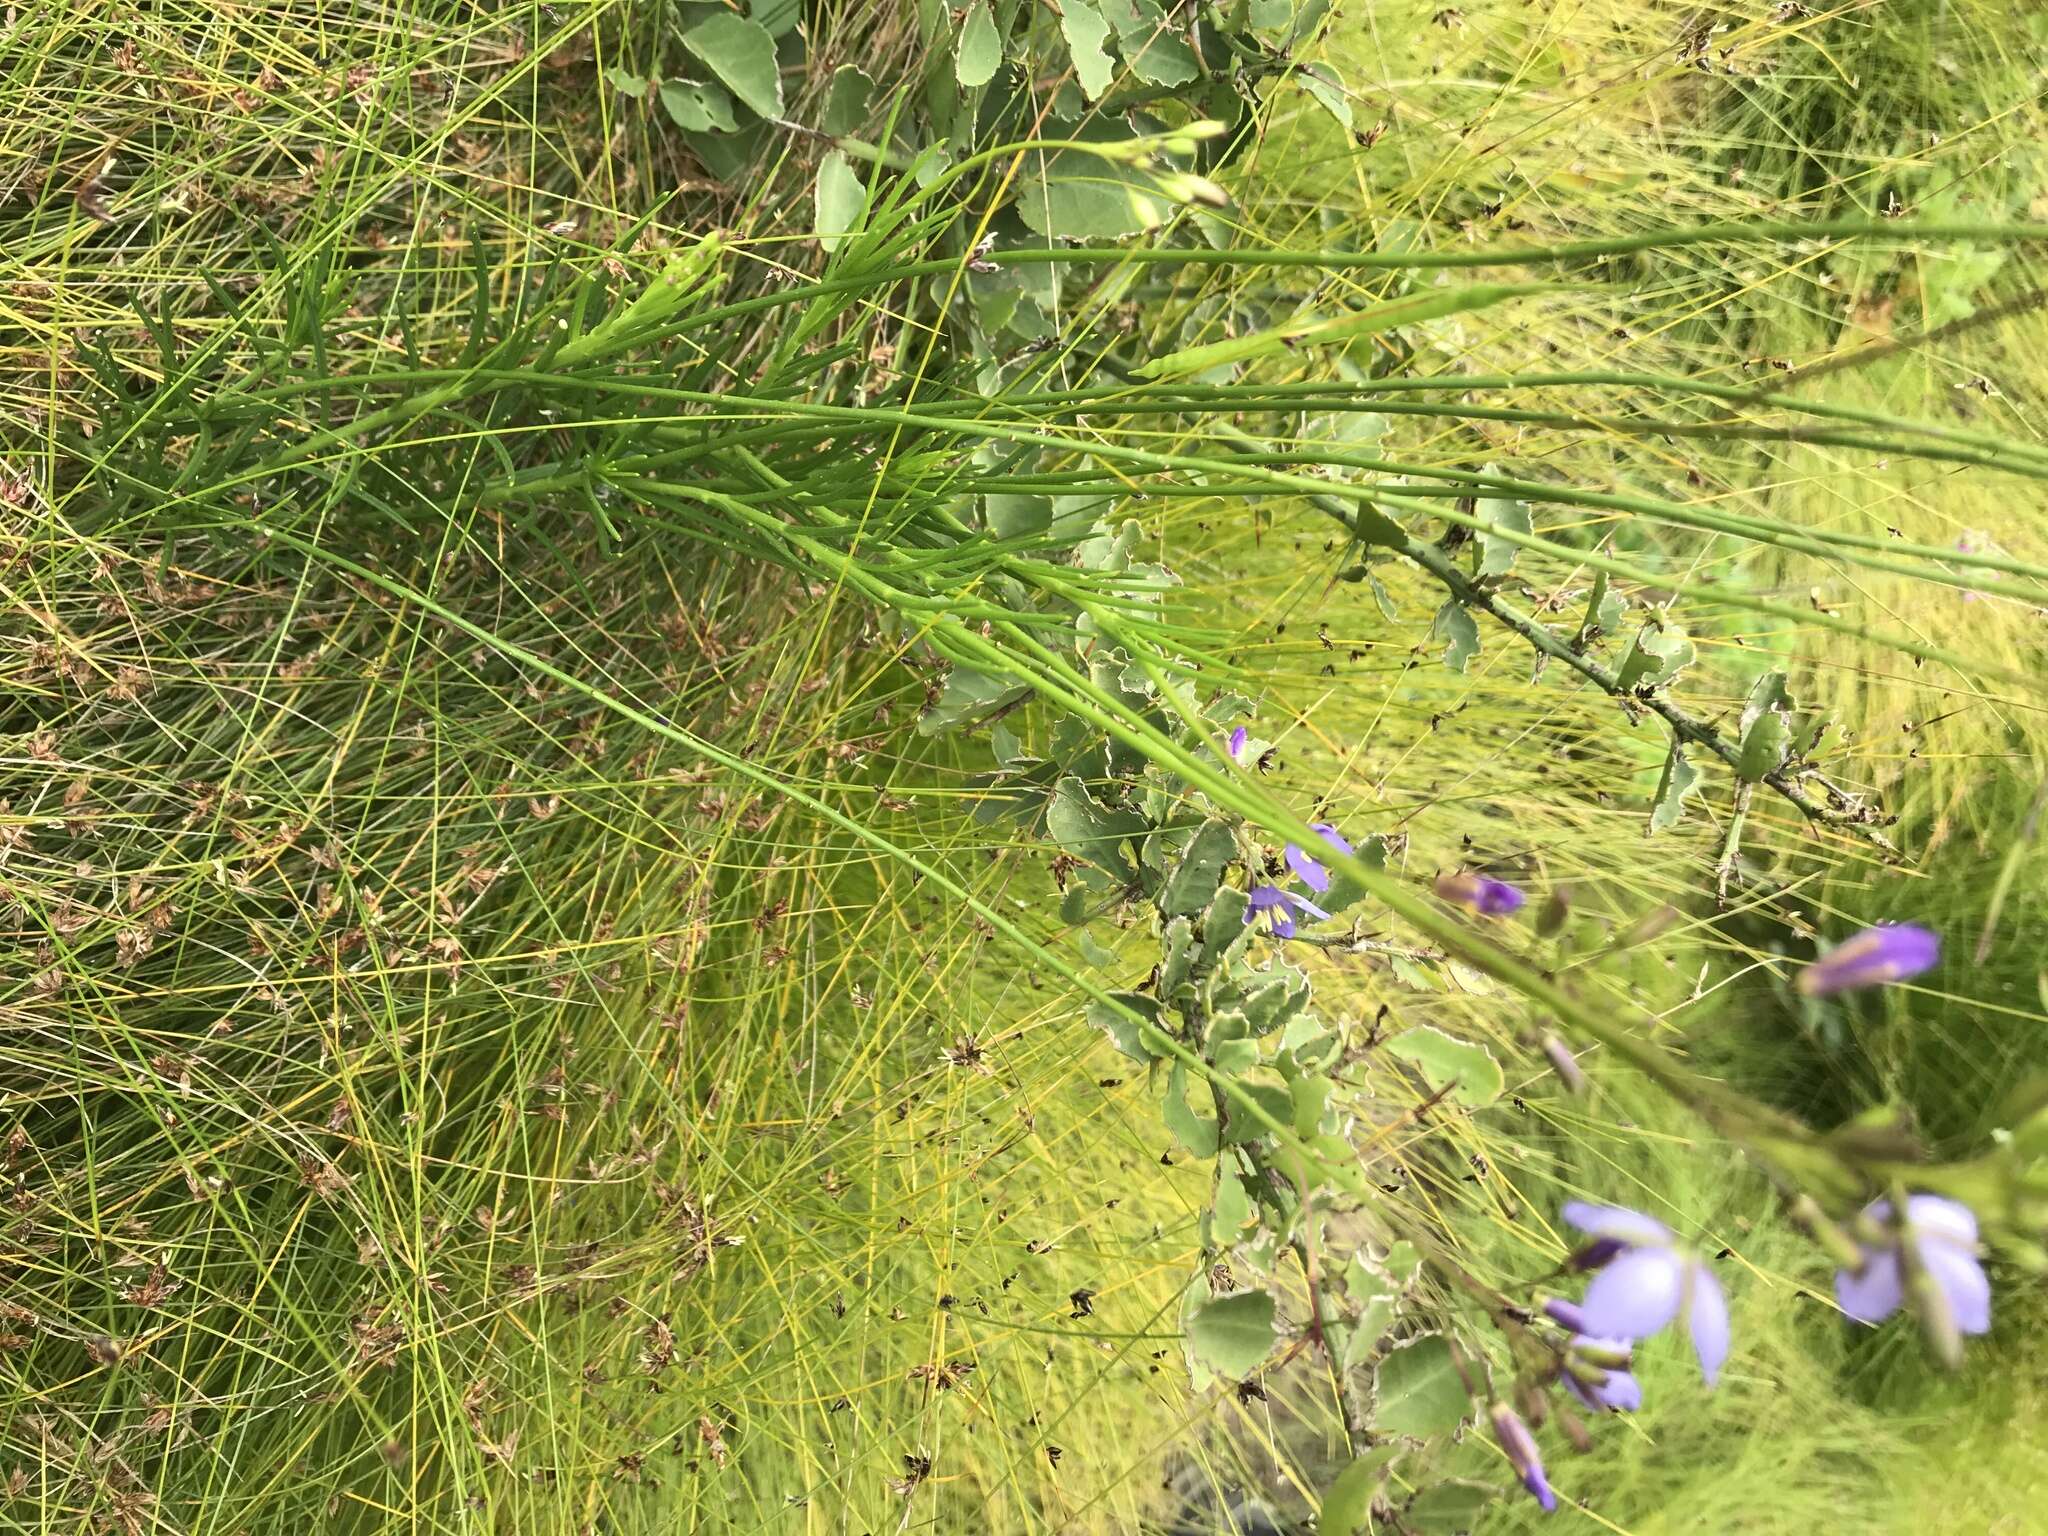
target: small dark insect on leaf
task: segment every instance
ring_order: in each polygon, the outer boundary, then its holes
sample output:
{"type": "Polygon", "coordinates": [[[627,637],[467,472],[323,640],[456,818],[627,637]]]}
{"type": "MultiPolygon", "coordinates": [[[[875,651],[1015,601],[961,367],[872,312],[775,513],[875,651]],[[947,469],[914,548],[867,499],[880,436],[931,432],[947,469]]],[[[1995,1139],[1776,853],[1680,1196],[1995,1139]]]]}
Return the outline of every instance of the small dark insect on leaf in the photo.
{"type": "Polygon", "coordinates": [[[1070,1318],[1077,1320],[1091,1316],[1093,1312],[1092,1302],[1096,1294],[1091,1288],[1081,1287],[1070,1293],[1069,1299],[1071,1306],[1070,1318]]]}
{"type": "Polygon", "coordinates": [[[1247,1404],[1255,1401],[1260,1402],[1267,1401],[1267,1395],[1261,1383],[1253,1379],[1247,1379],[1238,1383],[1234,1390],[1240,1404],[1247,1404]]]}
{"type": "Polygon", "coordinates": [[[1057,1468],[1064,1453],[1063,1448],[1056,1445],[1049,1444],[1043,1448],[1050,1466],[1057,1468]]]}

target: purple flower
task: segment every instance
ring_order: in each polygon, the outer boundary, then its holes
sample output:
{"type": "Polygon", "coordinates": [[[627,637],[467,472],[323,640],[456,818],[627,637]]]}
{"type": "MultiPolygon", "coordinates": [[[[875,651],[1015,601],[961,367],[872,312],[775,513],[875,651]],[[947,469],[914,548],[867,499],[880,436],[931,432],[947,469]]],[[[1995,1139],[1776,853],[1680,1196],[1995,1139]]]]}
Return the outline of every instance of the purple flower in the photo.
{"type": "Polygon", "coordinates": [[[1258,912],[1268,913],[1272,933],[1283,939],[1292,938],[1296,931],[1295,917],[1298,912],[1314,919],[1327,919],[1330,915],[1305,897],[1271,884],[1261,884],[1248,891],[1249,903],[1243,920],[1248,924],[1258,912]]]}
{"type": "MultiPolygon", "coordinates": [[[[1325,867],[1295,844],[1290,843],[1285,846],[1284,857],[1291,870],[1314,891],[1321,893],[1329,889],[1330,877],[1325,867]]],[[[1312,827],[1324,843],[1335,852],[1346,855],[1353,853],[1353,848],[1332,825],[1316,822],[1312,827]]]]}
{"type": "Polygon", "coordinates": [[[1518,888],[1504,881],[1468,872],[1439,876],[1434,889],[1441,898],[1467,907],[1479,915],[1492,917],[1509,915],[1520,909],[1526,900],[1525,894],[1518,888]]]}
{"type": "Polygon", "coordinates": [[[1496,1436],[1525,1487],[1547,1513],[1556,1509],[1556,1497],[1548,1485],[1539,1451],[1528,1428],[1509,1406],[1497,1401],[1489,1405],[1489,1415],[1496,1436]]]}
{"type": "Polygon", "coordinates": [[[1683,1315],[1705,1380],[1712,1387],[1730,1348],[1730,1327],[1725,1300],[1717,1279],[1701,1258],[1679,1245],[1666,1227],[1647,1215],[1623,1208],[1568,1202],[1563,1208],[1563,1219],[1615,1249],[1615,1256],[1598,1271],[1581,1301],[1583,1332],[1593,1339],[1634,1341],[1654,1335],[1683,1315]]]}
{"type": "Polygon", "coordinates": [[[1849,990],[1906,980],[1933,967],[1940,959],[1940,940],[1936,934],[1917,925],[1903,924],[1868,928],[1848,939],[1800,971],[1794,985],[1805,996],[1822,997],[1849,990]]]}
{"type": "MultiPolygon", "coordinates": [[[[1990,1286],[1976,1251],[1979,1224],[1965,1205],[1939,1196],[1918,1194],[1908,1197],[1906,1219],[1884,1245],[1863,1247],[1863,1263],[1856,1270],[1842,1269],[1836,1275],[1836,1295],[1843,1312],[1858,1322],[1874,1325],[1898,1310],[1905,1298],[1906,1261],[1901,1248],[1911,1245],[1911,1261],[1926,1272],[1961,1333],[1982,1334],[1990,1328],[1990,1286]]],[[[1866,1207],[1864,1217],[1882,1226],[1893,1227],[1892,1202],[1881,1199],[1866,1207]]]]}
{"type": "Polygon", "coordinates": [[[1545,1313],[1572,1332],[1560,1374],[1561,1383],[1584,1406],[1595,1412],[1634,1412],[1642,1406],[1642,1388],[1628,1366],[1609,1363],[1617,1358],[1626,1362],[1632,1353],[1630,1340],[1592,1337],[1584,1332],[1584,1315],[1579,1307],[1559,1297],[1545,1303],[1545,1313]]]}
{"type": "Polygon", "coordinates": [[[1231,732],[1228,742],[1228,755],[1234,761],[1239,760],[1248,740],[1248,728],[1240,724],[1231,732]]]}

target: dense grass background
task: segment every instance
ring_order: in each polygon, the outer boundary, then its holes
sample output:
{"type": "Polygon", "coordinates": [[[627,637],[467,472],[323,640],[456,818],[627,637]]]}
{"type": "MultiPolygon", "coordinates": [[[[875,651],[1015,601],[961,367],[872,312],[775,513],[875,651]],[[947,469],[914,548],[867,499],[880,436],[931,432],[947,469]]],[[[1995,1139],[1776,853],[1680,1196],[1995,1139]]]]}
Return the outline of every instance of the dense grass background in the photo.
{"type": "MultiPolygon", "coordinates": [[[[169,318],[204,389],[295,332],[308,273],[354,280],[321,345],[358,360],[464,335],[476,283],[507,305],[556,259],[591,261],[653,206],[664,232],[731,231],[746,267],[813,269],[806,143],[778,144],[761,175],[720,182],[600,72],[644,64],[663,23],[655,6],[480,7],[28,7],[11,22],[0,146],[0,394],[7,614],[0,824],[7,944],[4,1446],[10,1529],[178,1530],[1093,1530],[1245,1520],[1247,1488],[1287,1517],[1311,1510],[1339,1443],[1318,1382],[1277,1373],[1264,1403],[1186,1389],[1178,1301],[1198,1271],[1199,1174],[1165,1164],[1151,1094],[1080,1022],[1077,998],[898,859],[473,644],[383,588],[176,529],[102,528],[105,475],[61,443],[98,408],[80,351],[102,341],[142,377],[161,367],[129,299],[169,318]]],[[[1768,657],[1835,713],[1829,770],[1898,810],[1901,869],[1759,802],[1732,910],[1711,900],[1729,812],[1719,785],[1674,835],[1642,837],[1663,743],[1495,638],[1467,676],[1434,666],[1424,583],[1394,581],[1392,617],[1335,573],[1328,522],[1297,503],[1217,499],[1147,511],[1148,536],[1188,586],[1175,612],[1220,629],[1282,723],[1276,782],[1355,829],[1403,835],[1412,875],[1480,857],[1574,894],[1613,933],[1666,902],[1680,920],[1585,978],[1645,1002],[1715,1071],[1825,1122],[1892,1099],[1958,1148],[2045,1040],[2040,888],[2017,836],[2041,783],[2040,716],[1998,690],[1815,625],[1703,619],[1690,701],[1731,713],[1768,657]],[[1951,964],[1885,1004],[1801,1010],[1764,962],[1870,919],[1940,912],[1951,964]]],[[[1230,176],[1241,235],[1280,246],[1597,235],[1746,212],[2041,214],[2041,22],[1989,5],[1732,6],[1709,33],[1688,8],[1589,4],[1356,7],[1321,46],[1377,142],[1362,150],[1300,92],[1273,90],[1260,146],[1230,176]]],[[[1935,1381],[1906,1332],[1846,1336],[1763,1188],[1630,1077],[1591,1060],[1599,1096],[1567,1101],[1481,977],[1352,959],[1331,966],[1328,1008],[1448,1021],[1493,1041],[1524,1104],[1426,1136],[1398,1129],[1412,1086],[1380,1083],[1396,1128],[1368,1152],[1433,1189],[1447,1159],[1492,1169],[1445,1204],[1475,1263],[1523,1278],[1550,1265],[1510,1215],[1585,1189],[1653,1197],[1739,1252],[1737,1369],[1710,1399],[1672,1351],[1647,1364],[1653,1408],[1553,1470],[1607,1529],[1997,1528],[2048,1483],[2027,1425],[2046,1399],[2037,1298],[2006,1276],[1998,1331],[1959,1382],[1935,1381]]],[[[980,748],[911,734],[927,681],[905,636],[787,576],[656,533],[474,517],[382,567],[602,692],[628,694],[843,812],[1053,939],[1043,849],[970,817],[980,748]]],[[[1424,368],[1612,367],[1747,380],[1960,319],[2037,283],[2032,253],[1707,249],[1643,258],[1628,313],[1586,294],[1428,329],[1424,368]]],[[[2008,480],[1806,446],[1721,444],[1389,418],[1386,440],[1436,463],[1503,457],[1603,483],[1705,494],[1782,522],[2044,554],[2008,480]]],[[[1813,559],[1591,519],[1574,532],[1648,560],[2025,668],[2037,655],[2035,611],[1813,559]]],[[[2036,313],[1828,373],[1824,398],[2038,439],[2036,313]]],[[[921,45],[906,14],[819,7],[811,58],[901,76],[921,45]]],[[[1214,275],[1140,293],[1161,329],[1211,335],[1261,278],[1214,275]]],[[[1475,1437],[1433,1469],[1501,1485],[1501,1458],[1475,1437]]],[[[1463,1525],[1441,1492],[1410,1529],[1463,1525]]]]}

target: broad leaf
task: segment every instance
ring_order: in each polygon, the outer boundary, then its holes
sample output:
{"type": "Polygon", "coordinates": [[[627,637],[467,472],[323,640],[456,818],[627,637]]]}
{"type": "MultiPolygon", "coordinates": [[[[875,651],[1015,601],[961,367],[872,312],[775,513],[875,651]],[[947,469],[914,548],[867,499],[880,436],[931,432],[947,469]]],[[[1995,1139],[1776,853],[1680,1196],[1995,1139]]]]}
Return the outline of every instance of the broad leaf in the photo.
{"type": "Polygon", "coordinates": [[[708,66],[739,100],[761,117],[780,117],[782,110],[782,89],[774,38],[767,29],[755,21],[727,12],[718,12],[698,23],[683,34],[683,45],[708,66]]]}
{"type": "Polygon", "coordinates": [[[818,241],[828,253],[836,250],[848,236],[858,232],[865,220],[867,189],[861,178],[844,155],[836,150],[826,154],[820,162],[815,188],[818,241]]]}
{"type": "Polygon", "coordinates": [[[1197,1158],[1209,1158],[1217,1153],[1219,1141],[1219,1124],[1217,1120],[1197,1114],[1188,1101],[1188,1084],[1186,1068],[1181,1062],[1175,1062],[1169,1077],[1161,1114],[1163,1122],[1184,1149],[1197,1158]]]}
{"type": "Polygon", "coordinates": [[[823,127],[825,132],[835,137],[855,133],[866,123],[874,90],[874,81],[855,65],[842,65],[834,72],[823,113],[823,127]]]}
{"type": "MultiPolygon", "coordinates": [[[[1515,499],[1495,497],[1480,497],[1475,504],[1475,513],[1484,525],[1476,534],[1479,553],[1477,575],[1482,578],[1503,576],[1511,571],[1520,552],[1520,545],[1489,530],[1496,529],[1527,536],[1533,531],[1529,508],[1526,503],[1515,499]]],[[[1488,465],[1487,473],[1495,473],[1494,466],[1488,465]]]]}
{"type": "Polygon", "coordinates": [[[1347,1465],[1332,1482],[1324,1495],[1316,1523],[1317,1536],[1358,1536],[1371,1530],[1370,1509],[1386,1477],[1388,1467],[1400,1452],[1397,1446],[1379,1446],[1365,1452],[1347,1465]]]}
{"type": "Polygon", "coordinates": [[[1177,351],[1139,365],[1134,371],[1142,377],[1159,378],[1199,372],[1223,363],[1239,363],[1270,355],[1288,353],[1299,345],[1343,342],[1403,326],[1491,306],[1517,296],[1554,290],[1545,285],[1476,284],[1428,290],[1331,318],[1306,317],[1241,337],[1177,351]]]}
{"type": "Polygon", "coordinates": [[[1348,135],[1354,128],[1353,109],[1341,82],[1326,66],[1310,65],[1297,70],[1295,77],[1307,93],[1333,117],[1348,135]]]}
{"type": "Polygon", "coordinates": [[[1643,626],[1619,669],[1617,684],[1622,691],[1635,691],[1668,683],[1695,659],[1695,648],[1683,629],[1674,623],[1652,622],[1643,626]]]}
{"type": "Polygon", "coordinates": [[[956,78],[963,87],[974,88],[984,85],[994,76],[1003,59],[1002,43],[992,18],[987,0],[972,0],[965,17],[956,50],[956,78]]]}
{"type": "Polygon", "coordinates": [[[1654,795],[1649,827],[1651,833],[1664,831],[1677,824],[1683,815],[1684,803],[1698,782],[1698,772],[1687,759],[1683,743],[1674,739],[1654,795]]]}
{"type": "Polygon", "coordinates": [[[1114,75],[1114,61],[1102,46],[1110,34],[1109,25],[1089,0],[1064,0],[1061,13],[1061,25],[1081,87],[1090,101],[1100,98],[1114,75]]]}
{"type": "Polygon", "coordinates": [[[1454,671],[1463,672],[1479,649],[1479,634],[1476,622],[1468,610],[1454,599],[1444,603],[1438,611],[1432,626],[1432,637],[1446,640],[1444,665],[1454,671]]]}
{"type": "Polygon", "coordinates": [[[1212,819],[1197,831],[1164,883],[1159,900],[1160,911],[1167,916],[1191,916],[1205,910],[1213,900],[1225,867],[1237,852],[1235,834],[1228,823],[1212,819]]]}
{"type": "Polygon", "coordinates": [[[917,723],[918,735],[932,736],[988,714],[1027,695],[1029,687],[993,677],[970,667],[956,666],[949,672],[938,699],[920,717],[917,723]]]}
{"type": "Polygon", "coordinates": [[[681,80],[663,82],[659,92],[662,103],[672,119],[682,128],[695,132],[733,132],[738,125],[733,113],[731,98],[723,87],[713,82],[699,83],[681,80]]]}
{"type": "Polygon", "coordinates": [[[1251,1290],[1214,1298],[1197,1308],[1187,1322],[1187,1344],[1194,1358],[1218,1374],[1235,1380],[1247,1377],[1265,1360],[1273,1345],[1275,1308],[1272,1296],[1261,1290],[1251,1290]]]}
{"type": "Polygon", "coordinates": [[[1430,1335],[1393,1347],[1383,1356],[1376,1370],[1376,1425],[1382,1432],[1420,1438],[1453,1430],[1462,1423],[1470,1407],[1467,1392],[1457,1371],[1449,1342],[1440,1335],[1430,1335]]]}
{"type": "Polygon", "coordinates": [[[1449,1087],[1449,1099],[1468,1107],[1481,1108],[1495,1101],[1504,1089],[1504,1074],[1497,1060],[1485,1046],[1457,1039],[1430,1025],[1413,1027],[1385,1042],[1382,1049],[1414,1065],[1433,1090],[1449,1087]]]}
{"type": "Polygon", "coordinates": [[[1753,687],[1740,720],[1740,744],[1738,756],[1738,774],[1745,782],[1757,782],[1782,767],[1793,738],[1787,712],[1791,702],[1785,691],[1786,674],[1775,670],[1765,674],[1753,687]]]}

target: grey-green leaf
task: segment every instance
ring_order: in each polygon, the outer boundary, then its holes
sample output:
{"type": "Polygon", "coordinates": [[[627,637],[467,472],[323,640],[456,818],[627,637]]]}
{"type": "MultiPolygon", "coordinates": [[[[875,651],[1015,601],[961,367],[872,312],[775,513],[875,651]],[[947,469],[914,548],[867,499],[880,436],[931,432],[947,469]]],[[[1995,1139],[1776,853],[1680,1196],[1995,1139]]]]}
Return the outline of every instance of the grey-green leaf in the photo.
{"type": "Polygon", "coordinates": [[[992,18],[987,0],[972,0],[964,20],[956,51],[956,78],[963,87],[974,88],[985,85],[994,75],[1003,60],[1002,43],[992,18]]]}
{"type": "Polygon", "coordinates": [[[1249,1290],[1211,1299],[1195,1310],[1187,1323],[1187,1345],[1197,1360],[1219,1374],[1235,1380],[1249,1376],[1265,1359],[1272,1349],[1275,1308],[1272,1296],[1263,1290],[1249,1290]]]}
{"type": "Polygon", "coordinates": [[[1197,1158],[1213,1157],[1218,1149],[1220,1127],[1217,1120],[1196,1114],[1187,1099],[1187,1073],[1183,1063],[1175,1062],[1171,1072],[1161,1114],[1163,1122],[1185,1150],[1197,1158]]]}
{"type": "Polygon", "coordinates": [[[1192,916],[1205,910],[1213,899],[1225,867],[1237,852],[1235,835],[1229,823],[1211,819],[1197,831],[1166,880],[1159,901],[1160,911],[1167,916],[1192,916]]]}
{"type": "Polygon", "coordinates": [[[874,90],[874,81],[855,65],[842,65],[834,72],[823,112],[823,126],[826,133],[837,136],[855,133],[866,123],[874,90]]]}
{"type": "Polygon", "coordinates": [[[1398,1454],[1398,1446],[1379,1446],[1368,1450],[1348,1464],[1333,1481],[1324,1495],[1316,1524],[1317,1536],[1357,1536],[1371,1529],[1370,1508],[1386,1476],[1388,1467],[1398,1454]]]}
{"type": "Polygon", "coordinates": [[[718,12],[685,31],[682,44],[709,67],[739,100],[761,117],[780,117],[783,97],[774,39],[768,30],[755,21],[727,12],[718,12]]]}
{"type": "Polygon", "coordinates": [[[1432,637],[1447,641],[1443,662],[1452,671],[1463,672],[1479,649],[1479,634],[1476,622],[1464,606],[1454,600],[1449,600],[1439,609],[1432,626],[1432,637]]]}
{"type": "Polygon", "coordinates": [[[1383,1432],[1420,1438],[1453,1430],[1464,1420],[1470,1405],[1448,1341],[1440,1335],[1430,1335],[1394,1347],[1385,1354],[1376,1371],[1376,1426],[1383,1432]]]}
{"type": "Polygon", "coordinates": [[[733,132],[738,125],[733,115],[731,98],[724,88],[713,82],[698,83],[682,80],[665,81],[660,88],[660,98],[671,119],[684,129],[695,132],[733,132]]]}
{"type": "Polygon", "coordinates": [[[1109,25],[1089,0],[1063,0],[1061,25],[1082,90],[1090,101],[1099,99],[1114,75],[1114,61],[1102,46],[1110,34],[1109,25]]]}
{"type": "Polygon", "coordinates": [[[1654,795],[1649,827],[1651,834],[1667,830],[1681,820],[1685,801],[1697,784],[1698,772],[1687,759],[1683,743],[1674,739],[1654,795]]]}
{"type": "Polygon", "coordinates": [[[820,162],[815,188],[818,239],[827,252],[835,251],[849,235],[857,233],[864,222],[868,189],[845,155],[835,150],[826,154],[820,162]]]}
{"type": "Polygon", "coordinates": [[[919,735],[932,736],[992,712],[1028,693],[1028,686],[1015,684],[964,666],[955,666],[947,677],[938,699],[917,721],[919,735]]]}
{"type": "Polygon", "coordinates": [[[1670,682],[1695,659],[1695,648],[1683,629],[1677,624],[1652,622],[1643,626],[1619,669],[1617,685],[1622,691],[1633,691],[1670,682]]]}
{"type": "Polygon", "coordinates": [[[1504,1089],[1504,1074],[1497,1060],[1485,1046],[1458,1039],[1426,1024],[1409,1029],[1385,1043],[1382,1049],[1413,1064],[1434,1090],[1449,1087],[1449,1097],[1456,1102],[1476,1109],[1494,1102],[1504,1089]]]}
{"type": "Polygon", "coordinates": [[[1301,345],[1334,343],[1497,304],[1518,295],[1556,290],[1542,285],[1472,284],[1432,289],[1324,319],[1311,315],[1237,338],[1180,350],[1139,365],[1134,371],[1142,377],[1156,378],[1198,373],[1223,363],[1234,363],[1291,351],[1301,345]]]}
{"type": "Polygon", "coordinates": [[[1746,782],[1757,782],[1782,767],[1791,744],[1792,732],[1786,711],[1791,702],[1785,692],[1786,673],[1774,670],[1760,678],[1749,695],[1740,722],[1740,743],[1737,768],[1739,776],[1746,782]]]}
{"type": "Polygon", "coordinates": [[[1347,134],[1353,131],[1354,121],[1352,107],[1341,81],[1326,66],[1311,65],[1300,67],[1295,77],[1309,95],[1333,117],[1347,134]]]}
{"type": "MultiPolygon", "coordinates": [[[[1516,499],[1485,497],[1477,500],[1474,511],[1484,525],[1478,532],[1479,559],[1478,575],[1483,578],[1503,576],[1512,570],[1520,550],[1520,545],[1491,531],[1495,529],[1526,536],[1533,532],[1530,512],[1526,503],[1516,499]]],[[[1486,472],[1494,473],[1494,467],[1489,465],[1486,472]]]]}

